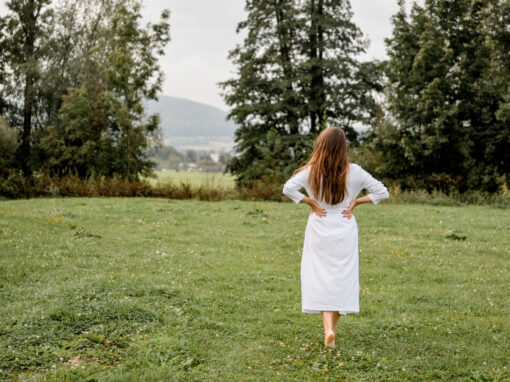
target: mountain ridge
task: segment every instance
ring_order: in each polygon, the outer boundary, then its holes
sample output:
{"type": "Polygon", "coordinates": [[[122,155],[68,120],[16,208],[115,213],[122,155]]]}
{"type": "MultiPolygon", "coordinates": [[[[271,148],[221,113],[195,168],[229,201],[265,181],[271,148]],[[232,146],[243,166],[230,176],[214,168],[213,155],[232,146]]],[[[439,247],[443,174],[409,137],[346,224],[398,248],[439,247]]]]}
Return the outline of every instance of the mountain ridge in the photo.
{"type": "Polygon", "coordinates": [[[226,120],[227,114],[228,113],[214,106],[182,98],[165,95],[159,95],[158,101],[152,100],[148,101],[147,106],[147,111],[151,114],[158,113],[161,121],[160,125],[165,140],[170,140],[175,137],[228,137],[233,138],[234,132],[237,127],[233,122],[226,120]]]}

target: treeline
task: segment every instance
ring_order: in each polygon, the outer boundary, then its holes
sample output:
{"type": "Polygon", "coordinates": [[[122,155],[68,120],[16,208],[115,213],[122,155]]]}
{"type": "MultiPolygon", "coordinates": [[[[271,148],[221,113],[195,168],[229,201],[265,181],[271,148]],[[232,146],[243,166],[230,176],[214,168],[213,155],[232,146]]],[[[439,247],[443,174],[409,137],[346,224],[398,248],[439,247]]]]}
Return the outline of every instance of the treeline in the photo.
{"type": "Polygon", "coordinates": [[[160,143],[159,121],[157,115],[146,115],[144,101],[155,98],[161,89],[162,75],[158,60],[169,40],[169,11],[163,11],[159,23],[141,25],[141,2],[134,0],[11,0],[6,3],[8,12],[0,18],[0,148],[0,179],[26,177],[29,183],[33,173],[55,176],[73,175],[82,178],[95,176],[120,177],[127,181],[135,181],[140,174],[148,174],[155,164],[147,158],[149,150],[160,143]]]}
{"type": "Polygon", "coordinates": [[[446,192],[476,190],[494,192],[508,185],[510,170],[510,46],[510,2],[506,0],[428,0],[422,5],[414,3],[408,11],[404,1],[400,1],[400,11],[392,18],[393,34],[386,40],[388,61],[360,62],[358,56],[367,49],[361,31],[353,22],[349,0],[283,0],[277,1],[247,0],[248,17],[237,28],[246,32],[245,41],[230,52],[230,58],[237,68],[237,76],[223,83],[225,101],[231,107],[230,118],[240,125],[235,137],[239,155],[229,162],[228,167],[242,185],[263,177],[284,180],[308,157],[315,137],[324,126],[337,125],[346,131],[350,144],[351,158],[378,176],[405,189],[438,189],[446,192]]]}
{"type": "MultiPolygon", "coordinates": [[[[510,28],[510,0],[429,0],[406,9],[405,1],[400,1],[400,10],[392,17],[393,33],[386,41],[387,61],[360,61],[360,54],[366,51],[367,41],[353,21],[349,0],[246,0],[247,18],[237,26],[247,37],[228,55],[237,69],[235,76],[221,84],[223,96],[230,109],[229,118],[240,126],[235,134],[237,154],[231,158],[222,158],[245,190],[270,183],[278,185],[309,157],[314,139],[325,126],[338,125],[348,133],[351,160],[400,189],[440,190],[447,193],[471,191],[494,192],[507,189],[510,171],[510,28]]],[[[8,13],[0,18],[0,190],[43,189],[54,181],[39,187],[34,183],[53,178],[101,179],[106,178],[134,182],[154,169],[154,151],[161,144],[158,115],[147,115],[143,102],[156,97],[161,88],[162,72],[157,61],[169,39],[169,11],[162,12],[159,23],[141,25],[140,0],[8,0],[8,13]]]]}

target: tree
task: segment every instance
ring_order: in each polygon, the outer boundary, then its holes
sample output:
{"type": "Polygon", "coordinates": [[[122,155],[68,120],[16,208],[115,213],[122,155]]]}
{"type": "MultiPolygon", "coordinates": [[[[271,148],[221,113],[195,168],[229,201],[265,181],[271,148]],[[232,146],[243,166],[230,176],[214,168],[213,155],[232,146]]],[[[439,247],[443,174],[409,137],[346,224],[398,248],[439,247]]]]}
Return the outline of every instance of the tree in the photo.
{"type": "Polygon", "coordinates": [[[388,78],[387,107],[388,115],[375,131],[374,142],[378,150],[390,154],[384,170],[384,176],[400,179],[404,186],[422,186],[433,187],[444,181],[462,190],[474,188],[495,191],[503,176],[508,176],[510,159],[506,146],[510,143],[510,125],[505,123],[504,108],[510,77],[510,67],[507,53],[510,47],[509,33],[507,27],[510,19],[509,2],[501,0],[462,0],[453,2],[445,0],[427,0],[424,6],[414,4],[408,16],[402,0],[400,10],[393,18],[393,36],[387,40],[389,61],[386,72],[388,78]]]}
{"type": "Polygon", "coordinates": [[[14,159],[14,155],[16,151],[18,144],[18,135],[19,131],[15,129],[8,126],[4,118],[0,116],[0,176],[4,176],[8,175],[8,170],[12,167],[12,163],[14,159]]]}
{"type": "Polygon", "coordinates": [[[115,144],[115,138],[109,129],[110,119],[109,106],[112,101],[109,94],[99,81],[94,87],[83,85],[79,88],[71,89],[70,93],[64,96],[57,124],[49,126],[40,144],[41,148],[45,152],[46,160],[43,167],[53,174],[62,175],[71,172],[83,178],[93,174],[91,173],[111,176],[115,173],[120,173],[121,167],[118,162],[119,154],[115,144]]]}
{"type": "Polygon", "coordinates": [[[157,56],[164,54],[163,48],[169,40],[169,25],[167,21],[170,15],[169,11],[164,10],[161,15],[162,21],[146,29],[142,28],[139,23],[141,3],[133,1],[131,6],[122,3],[118,6],[112,19],[111,36],[107,43],[106,47],[110,53],[107,58],[107,80],[116,102],[112,103],[112,113],[115,127],[120,131],[120,143],[121,149],[124,154],[124,165],[123,174],[126,179],[132,179],[154,167],[154,162],[147,160],[147,152],[150,135],[157,132],[159,124],[159,119],[157,115],[145,116],[143,103],[144,99],[157,99],[157,94],[161,89],[163,76],[158,63],[157,56]]]}
{"type": "Polygon", "coordinates": [[[305,58],[300,64],[300,87],[305,91],[304,106],[307,113],[310,132],[317,134],[328,123],[338,125],[344,129],[351,143],[356,144],[358,139],[356,124],[371,125],[375,116],[376,104],[373,96],[375,91],[381,91],[380,65],[376,62],[361,62],[356,58],[360,53],[365,52],[367,44],[364,40],[361,30],[352,22],[352,13],[349,1],[329,0],[308,0],[303,3],[304,8],[301,18],[304,29],[300,43],[300,51],[305,58]]]}
{"type": "Polygon", "coordinates": [[[141,174],[148,174],[155,164],[149,160],[149,149],[159,142],[159,119],[157,115],[145,115],[144,100],[155,99],[161,87],[162,75],[157,59],[169,39],[168,11],[163,11],[159,24],[140,26],[140,3],[136,1],[107,3],[101,18],[90,18],[94,25],[89,28],[91,37],[81,60],[77,86],[68,89],[69,94],[63,96],[57,120],[41,140],[45,167],[58,174],[72,171],[83,177],[92,173],[110,176],[116,173],[128,180],[134,180],[141,174]]]}
{"type": "Polygon", "coordinates": [[[352,14],[349,2],[344,0],[276,0],[271,2],[260,0],[247,0],[246,7],[249,17],[238,25],[237,31],[246,31],[247,35],[243,43],[230,52],[229,57],[237,67],[236,77],[222,83],[225,101],[232,108],[228,117],[239,125],[235,135],[237,155],[228,162],[228,170],[237,176],[238,182],[248,182],[262,176],[287,177],[297,165],[305,160],[311,149],[313,139],[328,122],[342,126],[346,131],[350,140],[356,143],[357,136],[354,128],[357,123],[370,123],[374,109],[373,91],[380,88],[377,64],[358,62],[354,57],[366,48],[360,31],[351,21],[352,14]]]}
{"type": "MultiPolygon", "coordinates": [[[[64,1],[55,1],[51,6],[51,12],[45,34],[40,37],[47,53],[40,69],[40,85],[36,94],[37,108],[37,117],[43,127],[48,127],[57,123],[60,108],[70,88],[79,88],[92,77],[100,78],[102,74],[95,71],[100,70],[99,63],[104,63],[104,53],[97,51],[98,42],[109,31],[109,23],[119,0],[68,0],[64,1]]],[[[41,137],[46,132],[42,128],[41,137]]]]}
{"type": "Polygon", "coordinates": [[[135,179],[141,173],[150,171],[154,164],[148,158],[147,149],[159,143],[158,117],[146,115],[143,102],[148,99],[154,99],[161,87],[162,73],[157,60],[169,39],[169,11],[163,11],[160,23],[144,26],[140,25],[140,0],[71,0],[50,2],[50,0],[11,0],[8,5],[12,13],[0,19],[0,112],[8,117],[10,125],[21,130],[21,140],[16,157],[25,174],[42,169],[58,174],[71,171],[83,176],[93,173],[106,175],[121,174],[127,179],[135,179]],[[25,85],[21,92],[17,89],[22,81],[25,85]]]}
{"type": "Polygon", "coordinates": [[[21,142],[17,149],[16,156],[18,164],[25,174],[31,174],[30,160],[31,140],[36,87],[39,77],[40,63],[45,54],[45,49],[39,42],[44,34],[51,11],[49,10],[50,0],[11,0],[6,3],[10,14],[1,18],[0,23],[2,29],[0,45],[2,49],[2,63],[4,67],[8,62],[10,79],[3,78],[3,87],[1,99],[5,102],[6,98],[11,98],[11,103],[15,104],[12,95],[16,94],[18,88],[22,89],[20,119],[16,114],[12,116],[11,121],[15,127],[21,126],[21,142]],[[24,84],[20,88],[19,84],[24,84]]]}

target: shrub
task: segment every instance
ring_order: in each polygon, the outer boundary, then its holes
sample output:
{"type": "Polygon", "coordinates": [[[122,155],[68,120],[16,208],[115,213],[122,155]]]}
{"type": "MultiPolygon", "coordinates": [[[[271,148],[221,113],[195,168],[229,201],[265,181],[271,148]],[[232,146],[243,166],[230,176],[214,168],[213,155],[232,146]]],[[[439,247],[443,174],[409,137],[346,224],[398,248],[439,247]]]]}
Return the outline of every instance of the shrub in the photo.
{"type": "Polygon", "coordinates": [[[16,199],[17,198],[26,198],[31,196],[32,187],[31,187],[30,183],[33,179],[30,177],[26,177],[21,170],[10,170],[7,178],[0,182],[0,195],[4,196],[4,197],[16,199]]]}
{"type": "MultiPolygon", "coordinates": [[[[229,188],[219,187],[209,182],[196,187],[187,182],[176,184],[171,182],[151,184],[147,180],[129,181],[119,177],[92,176],[83,179],[75,175],[69,175],[62,177],[52,177],[45,173],[35,173],[29,177],[25,177],[21,171],[15,171],[11,170],[7,178],[0,181],[0,195],[9,198],[26,198],[39,196],[106,197],[157,197],[175,199],[195,199],[207,201],[215,201],[228,199],[282,201],[289,201],[282,193],[283,183],[277,178],[271,178],[265,177],[243,185],[229,188]]],[[[386,203],[402,203],[409,204],[420,203],[436,205],[487,204],[504,207],[510,206],[510,192],[506,183],[502,184],[498,192],[492,193],[478,191],[460,192],[447,186],[448,191],[437,189],[430,190],[420,189],[402,189],[397,182],[386,182],[391,197],[386,203]]],[[[449,183],[448,179],[443,186],[449,183]]]]}
{"type": "Polygon", "coordinates": [[[273,178],[263,177],[259,180],[254,180],[247,183],[243,185],[237,186],[237,190],[238,198],[242,200],[261,200],[278,201],[282,201],[286,199],[282,193],[283,185],[279,178],[273,178]]]}
{"type": "Polygon", "coordinates": [[[9,127],[6,122],[4,118],[0,116],[0,176],[5,177],[10,175],[8,169],[12,167],[14,160],[16,151],[19,145],[18,140],[19,132],[17,129],[9,127]]]}

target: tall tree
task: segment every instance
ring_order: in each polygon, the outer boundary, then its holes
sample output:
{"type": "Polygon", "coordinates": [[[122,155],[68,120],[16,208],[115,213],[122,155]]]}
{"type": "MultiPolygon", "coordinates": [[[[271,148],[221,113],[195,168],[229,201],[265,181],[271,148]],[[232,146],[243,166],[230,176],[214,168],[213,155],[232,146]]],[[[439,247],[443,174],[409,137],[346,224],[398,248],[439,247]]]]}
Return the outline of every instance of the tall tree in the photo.
{"type": "Polygon", "coordinates": [[[293,3],[286,0],[278,0],[270,2],[258,0],[247,1],[246,8],[248,15],[247,19],[238,25],[238,32],[247,31],[243,46],[238,46],[230,52],[229,57],[238,68],[238,76],[223,83],[226,103],[232,107],[229,117],[239,125],[235,138],[240,156],[233,158],[228,165],[229,170],[237,175],[241,182],[248,181],[261,175],[276,175],[263,169],[278,171],[278,167],[266,166],[266,162],[273,156],[284,156],[289,154],[289,148],[285,147],[279,153],[267,152],[269,145],[266,141],[273,137],[299,133],[302,119],[302,103],[297,88],[297,66],[295,62],[297,39],[297,34],[294,26],[298,24],[297,16],[298,12],[293,3]]]}
{"type": "Polygon", "coordinates": [[[356,141],[355,123],[368,123],[374,114],[373,90],[379,88],[377,65],[371,64],[361,64],[355,57],[366,49],[360,30],[351,21],[352,15],[349,2],[345,0],[273,0],[247,0],[246,5],[248,18],[239,24],[238,32],[245,31],[247,35],[243,43],[231,51],[229,57],[238,68],[236,77],[222,83],[225,101],[232,108],[228,116],[240,126],[235,136],[238,155],[229,161],[228,169],[237,176],[240,183],[264,176],[287,176],[298,163],[302,162],[310,151],[312,139],[324,126],[327,120],[345,128],[351,141],[356,141]]]}
{"type": "MultiPolygon", "coordinates": [[[[79,94],[83,97],[84,93],[68,89],[81,89],[85,86],[87,94],[92,98],[100,96],[101,88],[105,89],[104,75],[99,64],[104,61],[105,52],[100,52],[94,48],[105,35],[116,5],[120,0],[67,0],[63,1],[54,1],[51,6],[52,11],[46,32],[41,38],[47,52],[39,72],[39,78],[37,90],[35,96],[35,116],[41,128],[34,130],[31,138],[32,144],[32,166],[35,171],[42,168],[54,170],[68,159],[68,154],[56,159],[55,155],[63,150],[59,143],[63,144],[68,141],[64,139],[58,139],[53,142],[52,138],[58,138],[57,131],[63,132],[65,129],[61,122],[59,112],[65,100],[75,99],[79,94]],[[49,146],[51,142],[55,143],[54,147],[49,146]],[[66,97],[71,95],[70,99],[66,97]]],[[[89,168],[98,172],[95,163],[88,163],[89,168]]],[[[90,110],[98,110],[92,105],[90,110]]],[[[101,156],[95,155],[96,161],[101,156]]],[[[100,120],[99,115],[94,120],[100,120]]]]}
{"type": "MultiPolygon", "coordinates": [[[[133,1],[117,0],[71,0],[59,1],[55,0],[51,7],[52,12],[47,33],[43,37],[47,53],[40,71],[40,78],[36,96],[36,117],[41,127],[32,133],[32,155],[33,169],[49,168],[53,171],[66,162],[67,155],[55,159],[56,154],[62,151],[60,146],[50,147],[53,138],[58,137],[57,132],[65,135],[64,131],[73,132],[71,126],[79,126],[81,122],[64,126],[64,120],[68,120],[67,112],[74,109],[69,102],[83,103],[80,97],[89,97],[89,107],[81,111],[85,114],[89,111],[98,115],[91,115],[90,128],[95,131],[94,135],[107,138],[112,142],[104,147],[98,138],[95,145],[87,144],[86,148],[103,151],[87,157],[96,159],[86,166],[92,172],[110,175],[114,172],[121,172],[119,160],[113,160],[119,153],[114,143],[115,139],[107,125],[99,126],[97,121],[104,120],[103,116],[108,114],[105,109],[105,99],[109,99],[108,94],[103,94],[109,86],[107,82],[106,72],[111,69],[107,63],[109,51],[105,42],[118,32],[111,29],[111,24],[117,10],[121,5],[132,7],[133,1]],[[61,117],[61,107],[64,112],[61,117]],[[65,101],[67,106],[63,107],[65,101]]],[[[59,167],[58,174],[64,169],[75,169],[80,175],[84,171],[70,166],[59,167]]],[[[72,146],[78,144],[81,140],[73,140],[74,144],[67,148],[70,153],[77,148],[72,146]]],[[[64,139],[57,139],[53,143],[64,142],[68,142],[64,139]]],[[[72,133],[88,135],[85,131],[72,133]]]]}
{"type": "Polygon", "coordinates": [[[387,40],[389,60],[387,67],[388,87],[388,116],[378,129],[375,142],[379,150],[391,154],[385,167],[385,176],[400,178],[405,186],[439,186],[443,183],[463,189],[478,188],[493,191],[497,189],[502,177],[509,174],[509,153],[505,148],[510,142],[510,126],[502,116],[510,77],[510,67],[507,55],[510,40],[508,29],[510,14],[508,0],[460,0],[455,2],[444,0],[427,0],[423,6],[414,4],[410,13],[406,12],[404,2],[400,2],[400,10],[393,18],[393,36],[387,40]]]}
{"type": "Polygon", "coordinates": [[[301,23],[304,27],[301,33],[300,47],[302,56],[306,58],[300,62],[300,87],[304,90],[305,98],[304,106],[306,107],[310,132],[318,133],[327,121],[343,127],[351,142],[356,143],[358,135],[354,127],[357,122],[369,126],[373,121],[375,106],[373,91],[381,91],[381,87],[377,64],[373,62],[359,62],[358,55],[366,50],[366,43],[359,28],[352,21],[352,10],[348,1],[328,0],[308,0],[303,2],[303,10],[301,14],[301,23]]]}
{"type": "Polygon", "coordinates": [[[68,93],[68,89],[79,87],[89,77],[94,74],[90,69],[90,51],[104,35],[107,29],[116,5],[121,0],[54,0],[51,6],[52,11],[46,32],[41,38],[47,52],[44,60],[44,64],[40,70],[40,85],[36,97],[38,105],[37,110],[37,117],[43,125],[47,126],[57,123],[58,113],[63,101],[63,96],[68,93]]]}
{"type": "Polygon", "coordinates": [[[162,12],[160,23],[144,26],[140,25],[141,2],[124,0],[114,3],[113,9],[107,8],[102,14],[104,19],[93,19],[96,38],[86,51],[80,62],[80,72],[77,86],[70,89],[68,95],[63,96],[56,123],[48,129],[48,133],[41,140],[41,146],[46,156],[45,167],[56,173],[74,172],[83,177],[94,173],[110,176],[116,173],[128,180],[136,179],[140,173],[148,173],[155,164],[148,159],[148,151],[157,141],[159,133],[159,118],[155,115],[146,115],[144,103],[148,99],[155,99],[160,89],[163,75],[157,61],[169,39],[168,11],[162,12]]]}
{"type": "Polygon", "coordinates": [[[154,163],[147,160],[148,138],[152,133],[156,133],[159,125],[159,120],[157,116],[153,115],[146,118],[143,101],[147,99],[157,99],[157,94],[161,89],[163,75],[156,56],[164,54],[163,50],[169,39],[169,27],[167,20],[170,15],[168,11],[161,13],[162,21],[145,30],[139,23],[141,4],[134,0],[131,6],[123,4],[118,6],[112,19],[111,36],[107,43],[107,48],[110,53],[107,58],[107,80],[116,102],[112,103],[112,113],[115,123],[121,134],[120,144],[124,155],[124,165],[123,174],[126,179],[131,179],[153,167],[154,163]]]}
{"type": "MultiPolygon", "coordinates": [[[[46,51],[39,43],[47,27],[47,22],[51,13],[49,7],[51,0],[11,0],[6,3],[10,14],[1,18],[0,23],[2,27],[1,42],[3,62],[7,62],[11,71],[11,79],[4,82],[2,91],[4,100],[6,94],[14,94],[21,83],[22,84],[21,129],[21,141],[16,154],[17,162],[26,175],[31,173],[30,160],[31,138],[34,111],[35,89],[39,74],[40,63],[46,51]]],[[[18,122],[13,117],[10,122],[18,122]]]]}

